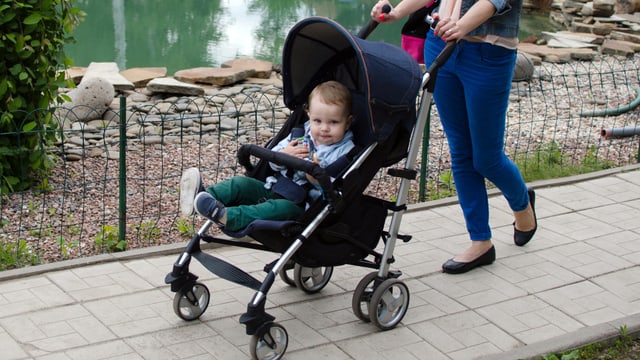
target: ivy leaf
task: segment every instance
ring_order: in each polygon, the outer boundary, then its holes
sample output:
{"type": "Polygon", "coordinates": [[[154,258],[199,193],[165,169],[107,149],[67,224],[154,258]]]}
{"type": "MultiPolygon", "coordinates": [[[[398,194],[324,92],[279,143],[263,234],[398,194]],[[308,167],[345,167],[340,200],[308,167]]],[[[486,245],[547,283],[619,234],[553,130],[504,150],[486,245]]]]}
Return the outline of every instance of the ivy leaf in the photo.
{"type": "Polygon", "coordinates": [[[38,124],[34,121],[31,121],[23,126],[22,131],[27,132],[32,131],[37,125],[38,124]]]}
{"type": "Polygon", "coordinates": [[[22,22],[26,25],[32,25],[36,24],[42,19],[42,15],[38,13],[34,13],[30,15],[22,22]]]}

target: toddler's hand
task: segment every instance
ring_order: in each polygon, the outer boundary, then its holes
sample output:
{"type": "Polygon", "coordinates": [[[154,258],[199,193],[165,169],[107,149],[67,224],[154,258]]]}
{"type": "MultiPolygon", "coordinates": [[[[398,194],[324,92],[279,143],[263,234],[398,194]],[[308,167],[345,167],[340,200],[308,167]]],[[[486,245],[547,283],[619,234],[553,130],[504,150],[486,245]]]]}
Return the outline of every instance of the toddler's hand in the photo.
{"type": "Polygon", "coordinates": [[[292,156],[303,159],[308,157],[309,155],[309,151],[308,146],[300,145],[298,142],[298,140],[294,139],[285,147],[280,151],[282,152],[292,156]]]}

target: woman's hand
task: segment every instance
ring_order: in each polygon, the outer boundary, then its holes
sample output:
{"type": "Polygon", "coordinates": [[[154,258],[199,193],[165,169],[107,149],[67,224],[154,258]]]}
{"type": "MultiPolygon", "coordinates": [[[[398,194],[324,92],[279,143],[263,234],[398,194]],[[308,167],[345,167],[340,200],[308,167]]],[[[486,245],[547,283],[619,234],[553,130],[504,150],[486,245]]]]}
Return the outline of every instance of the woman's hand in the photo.
{"type": "Polygon", "coordinates": [[[374,21],[379,22],[391,23],[397,21],[402,17],[398,17],[396,13],[388,0],[381,0],[372,7],[371,16],[374,21]],[[387,13],[383,13],[382,9],[387,4],[391,10],[387,13]]]}
{"type": "Polygon", "coordinates": [[[440,19],[438,18],[438,14],[434,14],[434,18],[438,20],[438,22],[434,30],[434,35],[441,37],[445,41],[453,41],[461,39],[466,33],[458,24],[458,22],[450,18],[440,19]]]}
{"type": "Polygon", "coordinates": [[[298,139],[293,139],[295,140],[290,141],[288,145],[279,151],[298,158],[303,159],[309,157],[309,151],[308,147],[303,144],[299,144],[298,139]]]}
{"type": "Polygon", "coordinates": [[[434,34],[440,37],[445,41],[456,41],[461,39],[471,31],[491,17],[496,11],[495,7],[489,0],[478,0],[461,18],[456,21],[451,18],[439,18],[439,14],[434,14],[434,19],[439,20],[434,30],[434,34]]]}

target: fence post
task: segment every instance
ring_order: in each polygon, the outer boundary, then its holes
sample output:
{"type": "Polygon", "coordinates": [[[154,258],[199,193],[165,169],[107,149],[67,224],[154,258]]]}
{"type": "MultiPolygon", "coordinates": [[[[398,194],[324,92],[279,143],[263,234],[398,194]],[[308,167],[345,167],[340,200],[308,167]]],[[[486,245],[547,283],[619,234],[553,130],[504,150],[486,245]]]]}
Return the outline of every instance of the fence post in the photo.
{"type": "Polygon", "coordinates": [[[430,124],[431,108],[433,103],[432,101],[429,105],[425,127],[423,133],[422,155],[421,162],[420,170],[419,193],[419,201],[423,203],[426,199],[428,157],[429,157],[430,135],[430,124]]]}
{"type": "Polygon", "coordinates": [[[126,96],[120,96],[120,121],[119,128],[120,132],[119,145],[119,230],[118,232],[120,241],[125,241],[126,237],[126,204],[127,206],[126,197],[126,149],[127,145],[126,130],[126,96]]]}

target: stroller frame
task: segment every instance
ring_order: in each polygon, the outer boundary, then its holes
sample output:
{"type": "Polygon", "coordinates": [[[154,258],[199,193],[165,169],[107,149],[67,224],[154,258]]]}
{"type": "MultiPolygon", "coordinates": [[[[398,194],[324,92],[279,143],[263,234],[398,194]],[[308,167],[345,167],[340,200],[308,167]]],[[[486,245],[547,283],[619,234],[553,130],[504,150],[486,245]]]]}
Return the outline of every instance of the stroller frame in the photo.
{"type": "MultiPolygon", "coordinates": [[[[250,352],[253,359],[281,359],[288,345],[288,335],[285,328],[274,321],[275,317],[265,312],[266,296],[279,275],[287,284],[296,286],[308,293],[318,292],[328,284],[335,265],[347,264],[376,269],[361,279],[353,293],[352,308],[355,315],[364,322],[371,322],[383,331],[391,329],[401,322],[409,307],[409,288],[399,279],[401,271],[389,269],[395,261],[393,254],[397,240],[408,242],[412,236],[399,234],[402,217],[407,208],[406,204],[411,183],[417,177],[416,162],[423,132],[427,124],[435,78],[436,69],[443,64],[454,47],[448,46],[423,76],[416,62],[401,49],[397,48],[409,61],[405,66],[418,69],[418,80],[408,107],[390,105],[378,98],[378,110],[368,101],[365,113],[369,119],[379,118],[381,112],[401,123],[392,131],[386,129],[386,134],[365,134],[374,139],[361,147],[348,167],[334,180],[317,164],[268,150],[281,138],[289,133],[292,126],[286,124],[265,148],[255,145],[243,145],[239,151],[239,163],[244,166],[249,174],[257,174],[269,161],[306,172],[318,180],[326,199],[310,205],[316,214],[306,224],[295,221],[274,222],[270,221],[256,221],[241,233],[229,234],[235,237],[260,235],[262,231],[276,233],[293,240],[283,248],[264,243],[257,237],[258,243],[211,236],[208,231],[214,222],[209,220],[196,232],[174,264],[171,272],[166,275],[165,280],[175,294],[172,308],[177,316],[186,321],[197,320],[208,307],[210,296],[208,288],[189,269],[191,259],[195,258],[208,270],[219,277],[257,291],[247,305],[247,310],[240,318],[240,323],[246,325],[246,334],[251,335],[250,352]],[[299,252],[326,220],[344,210],[355,198],[343,187],[352,179],[362,177],[362,171],[376,154],[389,152],[383,144],[386,138],[397,136],[398,128],[409,134],[408,149],[399,154],[392,154],[381,167],[386,167],[405,159],[403,169],[389,169],[388,174],[401,179],[395,202],[374,199],[384,208],[384,218],[392,211],[389,229],[378,234],[385,245],[382,253],[360,244],[358,250],[363,256],[341,260],[336,263],[308,262],[299,252]],[[282,254],[276,260],[264,267],[266,274],[262,282],[234,265],[201,250],[201,242],[235,246],[282,254]],[[415,103],[420,85],[423,91],[417,115],[415,103]],[[259,158],[258,167],[251,163],[251,156],[259,158]],[[293,280],[286,272],[294,269],[293,280]],[[403,123],[408,114],[409,124],[403,123]]],[[[312,35],[315,27],[327,27],[345,40],[358,51],[369,45],[362,39],[376,27],[372,21],[355,38],[338,24],[326,18],[313,17],[300,21],[291,31],[298,36],[309,28],[312,35]]],[[[291,67],[284,55],[283,72],[285,103],[291,108],[302,109],[309,91],[315,84],[300,72],[284,73],[291,67]]],[[[285,54],[289,48],[287,44],[296,38],[290,34],[285,43],[285,54]]],[[[373,177],[376,172],[367,171],[364,176],[373,177]]],[[[367,84],[367,89],[375,88],[376,84],[367,84]]],[[[364,194],[356,199],[367,198],[364,194]]],[[[332,35],[321,35],[331,39],[332,35]]]]}

